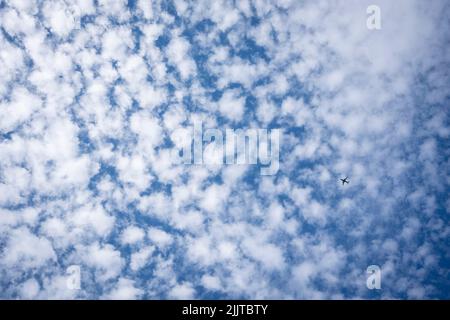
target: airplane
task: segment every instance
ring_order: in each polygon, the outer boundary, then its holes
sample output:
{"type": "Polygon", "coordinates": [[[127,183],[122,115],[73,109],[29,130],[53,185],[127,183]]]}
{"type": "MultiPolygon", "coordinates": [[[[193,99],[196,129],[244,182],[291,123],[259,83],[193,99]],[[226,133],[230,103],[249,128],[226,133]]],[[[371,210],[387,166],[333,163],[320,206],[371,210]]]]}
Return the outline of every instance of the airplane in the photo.
{"type": "Polygon", "coordinates": [[[349,183],[348,178],[348,177],[343,178],[345,179],[339,179],[342,181],[342,185],[344,185],[346,182],[348,184],[349,183]]]}

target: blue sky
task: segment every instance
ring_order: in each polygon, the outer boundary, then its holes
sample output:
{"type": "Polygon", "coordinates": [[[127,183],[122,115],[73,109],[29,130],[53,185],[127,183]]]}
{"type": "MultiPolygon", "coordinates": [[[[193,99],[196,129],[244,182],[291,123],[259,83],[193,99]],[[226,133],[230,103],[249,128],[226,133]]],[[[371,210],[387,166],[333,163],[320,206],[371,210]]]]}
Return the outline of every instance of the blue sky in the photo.
{"type": "Polygon", "coordinates": [[[0,0],[0,299],[365,299],[448,299],[450,286],[449,111],[449,4],[445,1],[290,1],[138,1],[116,0],[38,1],[0,0]],[[260,175],[260,165],[186,165],[173,163],[172,152],[186,143],[190,126],[200,121],[206,129],[281,129],[279,170],[273,175],[260,175]],[[369,30],[366,25],[368,5],[377,5],[381,10],[381,30],[369,30]],[[366,268],[377,264],[381,270],[381,290],[368,290],[366,268]],[[76,265],[81,269],[80,290],[68,287],[67,267],[76,265]],[[342,186],[339,179],[348,176],[350,184],[342,186]]]}

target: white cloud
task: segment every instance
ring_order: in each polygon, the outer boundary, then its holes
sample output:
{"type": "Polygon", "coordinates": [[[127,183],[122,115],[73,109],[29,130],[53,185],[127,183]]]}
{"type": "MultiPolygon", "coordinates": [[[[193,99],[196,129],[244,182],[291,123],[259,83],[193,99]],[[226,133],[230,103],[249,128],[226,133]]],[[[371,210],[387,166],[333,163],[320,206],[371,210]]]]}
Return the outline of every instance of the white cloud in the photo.
{"type": "Polygon", "coordinates": [[[195,64],[192,60],[189,55],[189,44],[184,38],[174,35],[174,38],[171,40],[167,49],[167,54],[171,62],[177,67],[181,77],[184,80],[186,80],[195,72],[196,68],[195,64]]]}
{"type": "Polygon", "coordinates": [[[162,248],[166,247],[166,246],[171,244],[173,240],[171,235],[168,233],[160,229],[156,228],[149,228],[147,234],[149,239],[159,247],[162,248]]]}
{"type": "Polygon", "coordinates": [[[135,287],[134,281],[129,279],[123,278],[119,278],[119,279],[115,287],[107,294],[103,298],[111,300],[134,300],[139,298],[143,294],[143,290],[135,287]]]}
{"type": "MultiPolygon", "coordinates": [[[[3,298],[99,298],[97,288],[103,287],[101,299],[177,298],[207,297],[212,293],[235,298],[366,298],[364,264],[381,264],[384,275],[382,298],[447,297],[447,293],[434,284],[433,276],[444,278],[446,240],[450,234],[443,212],[450,210],[444,195],[449,181],[445,143],[450,133],[446,109],[448,93],[448,32],[444,1],[379,1],[382,12],[382,30],[368,31],[365,25],[367,1],[224,1],[174,2],[176,16],[158,3],[103,0],[51,1],[45,2],[6,0],[0,10],[0,71],[0,225],[2,249],[0,255],[1,290],[3,298]],[[180,148],[190,143],[190,130],[178,130],[200,120],[209,128],[277,126],[284,130],[278,175],[266,177],[254,175],[253,166],[174,165],[171,142],[180,148]],[[68,290],[63,267],[70,264],[80,264],[83,276],[82,291],[68,290]],[[342,186],[338,179],[349,175],[350,184],[342,186]]],[[[218,150],[206,145],[205,159],[214,160],[218,150]]]]}
{"type": "Polygon", "coordinates": [[[108,244],[104,245],[100,245],[99,243],[94,243],[87,247],[81,248],[80,253],[81,257],[86,264],[91,267],[94,268],[95,272],[96,279],[101,282],[111,279],[113,279],[120,275],[120,273],[124,265],[124,261],[121,255],[120,251],[116,250],[112,245],[108,244]]]}
{"type": "Polygon", "coordinates": [[[169,291],[168,295],[170,299],[179,299],[184,300],[189,299],[193,299],[195,295],[195,290],[190,283],[185,282],[180,284],[179,284],[174,287],[169,291]]]}
{"type": "Polygon", "coordinates": [[[209,290],[218,290],[222,287],[220,281],[220,280],[218,277],[209,275],[203,275],[201,279],[201,282],[203,286],[209,290]]]}
{"type": "Polygon", "coordinates": [[[218,107],[221,114],[231,120],[236,121],[240,121],[243,116],[245,108],[245,97],[240,97],[236,91],[228,90],[222,96],[218,103],[218,107]]]}
{"type": "Polygon", "coordinates": [[[72,225],[76,228],[83,228],[84,230],[79,232],[85,232],[91,229],[95,231],[99,236],[104,236],[108,235],[111,231],[114,224],[115,218],[107,214],[103,208],[99,207],[82,207],[73,213],[68,219],[72,225]]]}
{"type": "Polygon", "coordinates": [[[62,3],[58,2],[46,2],[43,8],[43,12],[49,27],[51,31],[55,33],[59,36],[63,37],[67,36],[70,32],[76,25],[75,18],[69,8],[65,7],[62,3]]]}
{"type": "Polygon", "coordinates": [[[36,280],[32,278],[23,283],[22,284],[20,288],[21,297],[25,299],[31,299],[36,298],[40,290],[40,286],[39,284],[36,280]]]}
{"type": "Polygon", "coordinates": [[[149,261],[149,259],[154,251],[154,247],[145,247],[136,252],[132,253],[130,260],[131,260],[130,264],[130,268],[134,271],[137,271],[144,267],[149,261]]]}
{"type": "Polygon", "coordinates": [[[47,238],[34,235],[27,227],[22,227],[11,231],[11,232],[5,249],[2,254],[1,264],[9,268],[32,269],[40,267],[49,262],[53,262],[57,260],[57,257],[51,243],[47,238]]]}
{"type": "Polygon", "coordinates": [[[134,226],[129,226],[122,232],[121,237],[121,242],[124,244],[134,244],[143,240],[145,236],[145,232],[141,228],[134,226]]]}

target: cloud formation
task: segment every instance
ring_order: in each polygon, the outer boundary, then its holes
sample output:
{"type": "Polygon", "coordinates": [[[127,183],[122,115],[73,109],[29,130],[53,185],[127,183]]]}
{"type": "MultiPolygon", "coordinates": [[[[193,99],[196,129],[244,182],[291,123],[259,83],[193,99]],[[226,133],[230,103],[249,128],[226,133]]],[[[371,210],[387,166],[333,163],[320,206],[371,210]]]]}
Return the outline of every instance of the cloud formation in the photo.
{"type": "Polygon", "coordinates": [[[320,1],[143,1],[28,1],[0,0],[0,275],[0,298],[59,299],[133,299],[250,298],[255,299],[428,298],[449,298],[449,168],[450,102],[449,5],[444,1],[320,1]],[[173,163],[173,152],[190,142],[180,132],[198,122],[209,128],[282,128],[279,170],[273,175],[261,176],[257,165],[186,165],[173,163]],[[370,291],[366,286],[366,267],[376,264],[382,271],[382,290],[370,291]],[[381,30],[366,29],[366,8],[374,3],[381,8],[381,30]],[[73,264],[81,267],[81,290],[68,289],[66,269],[73,264]],[[339,178],[349,176],[350,184],[341,187],[339,178]]]}

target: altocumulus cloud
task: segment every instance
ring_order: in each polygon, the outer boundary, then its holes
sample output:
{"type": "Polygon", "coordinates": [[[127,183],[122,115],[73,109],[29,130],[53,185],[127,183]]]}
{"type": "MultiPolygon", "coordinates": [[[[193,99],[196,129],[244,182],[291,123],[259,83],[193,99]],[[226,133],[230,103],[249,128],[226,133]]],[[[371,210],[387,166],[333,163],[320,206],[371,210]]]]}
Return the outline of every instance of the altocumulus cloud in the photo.
{"type": "Polygon", "coordinates": [[[162,299],[211,298],[449,298],[449,244],[449,157],[450,9],[447,1],[347,1],[179,1],[114,0],[40,1],[0,0],[0,298],[162,299]],[[256,165],[181,165],[171,162],[173,150],[189,142],[175,133],[200,121],[208,128],[280,128],[283,132],[278,173],[262,177],[256,165]],[[378,264],[382,273],[382,290],[367,290],[366,267],[378,264]],[[366,8],[373,3],[381,8],[381,30],[368,30],[366,8]],[[81,267],[80,291],[67,286],[66,269],[73,264],[81,267]],[[349,184],[341,187],[339,177],[350,176],[349,184]]]}

